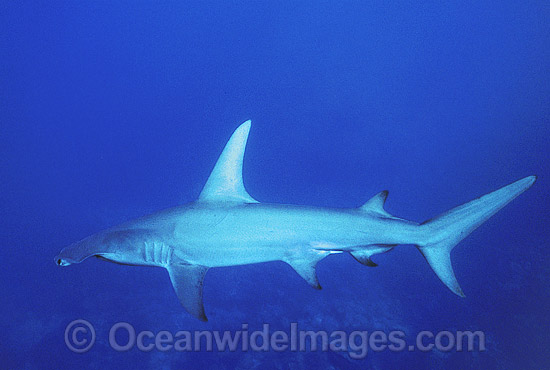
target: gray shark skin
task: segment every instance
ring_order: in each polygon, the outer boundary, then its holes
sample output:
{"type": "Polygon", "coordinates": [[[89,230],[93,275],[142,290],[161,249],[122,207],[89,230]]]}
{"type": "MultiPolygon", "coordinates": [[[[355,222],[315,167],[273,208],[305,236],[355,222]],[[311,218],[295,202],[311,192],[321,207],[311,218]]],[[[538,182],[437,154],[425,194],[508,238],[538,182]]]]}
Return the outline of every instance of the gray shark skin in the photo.
{"type": "Polygon", "coordinates": [[[390,215],[383,207],[389,192],[383,190],[358,209],[338,209],[259,203],[246,192],[242,178],[242,164],[251,121],[247,121],[237,128],[226,145],[197,201],[140,218],[92,235],[63,249],[55,259],[56,264],[63,266],[81,262],[91,256],[121,264],[166,267],[180,302],[187,311],[199,319],[207,321],[202,302],[202,283],[207,270],[213,267],[232,266],[272,261],[285,261],[314,288],[321,289],[315,271],[316,263],[330,254],[348,252],[363,265],[376,266],[370,256],[388,251],[400,244],[416,245],[441,281],[454,293],[463,297],[463,293],[456,279],[451,265],[450,252],[458,243],[499,210],[530,187],[536,180],[536,176],[529,176],[442,214],[437,217],[420,224],[390,215]]]}

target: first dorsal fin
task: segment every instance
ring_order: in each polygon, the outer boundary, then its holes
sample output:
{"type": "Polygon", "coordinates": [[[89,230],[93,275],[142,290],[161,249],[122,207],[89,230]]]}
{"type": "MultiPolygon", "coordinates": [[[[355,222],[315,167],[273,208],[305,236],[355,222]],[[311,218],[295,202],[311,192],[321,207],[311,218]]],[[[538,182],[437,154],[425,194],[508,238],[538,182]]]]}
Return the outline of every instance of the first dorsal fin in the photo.
{"type": "Polygon", "coordinates": [[[384,205],[389,193],[386,189],[373,197],[360,207],[360,210],[374,212],[389,217],[393,217],[389,213],[384,210],[384,205]]]}
{"type": "Polygon", "coordinates": [[[239,126],[235,131],[227,143],[203,189],[199,197],[199,201],[220,202],[231,202],[258,203],[245,190],[242,177],[242,167],[245,148],[251,125],[251,121],[249,120],[239,126]]]}

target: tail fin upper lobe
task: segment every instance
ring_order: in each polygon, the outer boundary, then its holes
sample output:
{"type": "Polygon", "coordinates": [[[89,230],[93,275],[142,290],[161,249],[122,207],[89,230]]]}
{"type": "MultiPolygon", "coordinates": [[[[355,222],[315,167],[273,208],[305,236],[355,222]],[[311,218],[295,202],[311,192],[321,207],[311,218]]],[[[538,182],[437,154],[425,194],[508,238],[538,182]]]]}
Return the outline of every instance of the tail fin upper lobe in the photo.
{"type": "Polygon", "coordinates": [[[423,229],[424,240],[416,246],[424,256],[431,267],[444,284],[457,295],[465,297],[457,281],[452,268],[450,257],[450,252],[460,241],[466,237],[484,222],[519,195],[531,187],[536,180],[536,176],[529,176],[488,194],[457,207],[423,223],[419,226],[423,229]]]}

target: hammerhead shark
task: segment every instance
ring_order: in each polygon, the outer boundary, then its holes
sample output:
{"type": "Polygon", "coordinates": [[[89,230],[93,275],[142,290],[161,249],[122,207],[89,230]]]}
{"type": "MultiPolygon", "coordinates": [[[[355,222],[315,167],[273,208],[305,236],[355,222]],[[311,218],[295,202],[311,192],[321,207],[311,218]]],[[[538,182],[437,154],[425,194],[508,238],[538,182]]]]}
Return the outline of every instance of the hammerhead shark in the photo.
{"type": "Polygon", "coordinates": [[[203,306],[202,291],[203,280],[209,268],[242,265],[273,261],[285,261],[313,288],[321,289],[316,274],[316,264],[327,255],[338,253],[348,253],[365,266],[377,266],[371,259],[373,255],[386,252],[398,245],[415,245],[442,282],[456,295],[465,297],[452,269],[450,253],[457,244],[498,211],[530,187],[536,180],[536,176],[529,176],[469,202],[422,223],[418,223],[393,216],[383,209],[389,191],[379,192],[358,209],[324,208],[293,205],[261,203],[252,198],[245,189],[242,176],[243,157],[251,125],[250,120],[243,123],[235,130],[222,152],[198,199],[194,202],[155,213],[94,234],[63,249],[55,259],[56,265],[65,266],[80,262],[92,256],[123,265],[157,266],[167,269],[175,291],[183,307],[191,314],[203,321],[207,320],[203,306]]]}

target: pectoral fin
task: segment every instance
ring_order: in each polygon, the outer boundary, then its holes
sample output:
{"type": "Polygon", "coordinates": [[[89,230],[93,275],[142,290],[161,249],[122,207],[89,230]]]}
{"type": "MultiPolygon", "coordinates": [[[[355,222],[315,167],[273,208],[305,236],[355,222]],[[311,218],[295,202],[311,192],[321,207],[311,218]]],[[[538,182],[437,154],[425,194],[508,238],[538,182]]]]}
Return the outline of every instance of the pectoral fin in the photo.
{"type": "Polygon", "coordinates": [[[190,313],[202,321],[207,321],[207,319],[204,311],[202,294],[203,280],[208,268],[204,266],[187,264],[174,264],[166,267],[168,271],[175,291],[183,307],[190,313]]]}

